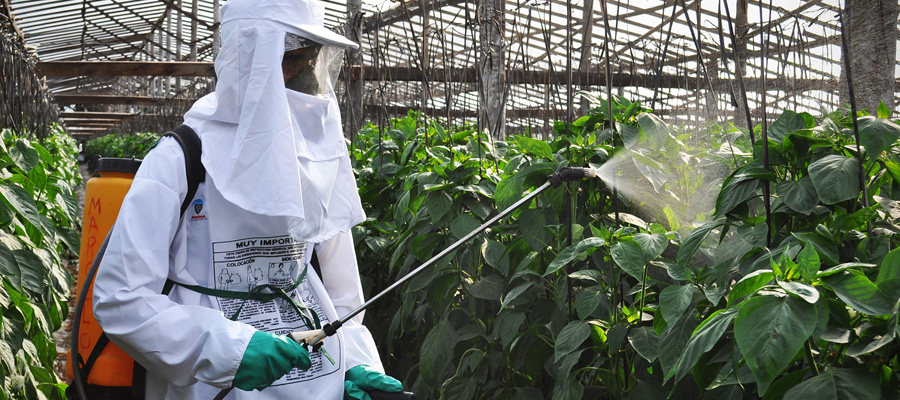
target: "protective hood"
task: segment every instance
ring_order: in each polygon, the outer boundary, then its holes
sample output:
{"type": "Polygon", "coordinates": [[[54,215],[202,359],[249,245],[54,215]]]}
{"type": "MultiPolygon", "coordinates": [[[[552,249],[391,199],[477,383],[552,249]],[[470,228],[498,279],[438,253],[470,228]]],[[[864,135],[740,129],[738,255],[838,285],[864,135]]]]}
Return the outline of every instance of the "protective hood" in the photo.
{"type": "Polygon", "coordinates": [[[341,128],[339,107],[333,92],[321,97],[302,94],[286,89],[281,67],[286,32],[333,46],[356,47],[354,43],[324,28],[324,9],[320,2],[313,0],[229,0],[222,8],[222,46],[214,63],[218,81],[215,92],[199,100],[185,116],[185,123],[193,128],[201,138],[203,149],[201,159],[213,183],[226,200],[248,211],[264,215],[292,217],[290,233],[295,239],[308,242],[320,242],[363,221],[364,217],[341,128]]]}

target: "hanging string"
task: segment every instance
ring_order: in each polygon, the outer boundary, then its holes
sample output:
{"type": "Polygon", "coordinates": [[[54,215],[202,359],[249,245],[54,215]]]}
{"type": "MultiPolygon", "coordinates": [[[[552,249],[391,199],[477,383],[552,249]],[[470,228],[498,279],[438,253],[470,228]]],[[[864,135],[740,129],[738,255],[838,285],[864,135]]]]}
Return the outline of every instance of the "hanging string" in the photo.
{"type": "MultiPolygon", "coordinates": [[[[608,113],[613,149],[616,147],[616,130],[612,107],[612,84],[611,55],[609,45],[611,38],[607,4],[607,0],[602,0],[601,4],[603,9],[604,27],[605,36],[604,45],[607,98],[608,113]]],[[[619,211],[619,203],[617,186],[614,181],[612,185],[613,195],[613,203],[615,222],[617,227],[621,225],[619,211]]]]}
{"type": "MultiPolygon", "coordinates": [[[[851,71],[851,64],[850,49],[848,35],[849,34],[843,17],[843,13],[839,3],[838,8],[838,15],[841,28],[842,52],[848,87],[848,92],[851,110],[856,150],[858,161],[858,168],[860,189],[863,195],[863,203],[864,207],[869,207],[869,203],[864,170],[863,158],[861,149],[856,105],[853,81],[851,71]]],[[[873,234],[871,221],[867,220],[867,232],[870,238],[873,234]]],[[[845,6],[848,13],[852,12],[851,5],[851,0],[847,0],[845,6]]]]}
{"type": "Polygon", "coordinates": [[[732,44],[732,53],[735,65],[735,74],[738,79],[740,93],[747,124],[747,128],[750,136],[751,146],[755,145],[755,139],[753,131],[753,126],[747,93],[743,77],[743,70],[739,59],[737,39],[734,30],[734,23],[731,17],[727,0],[723,0],[732,44]]]}
{"type": "MultiPolygon", "coordinates": [[[[768,38],[765,34],[766,29],[760,29],[761,65],[760,80],[761,78],[761,119],[762,127],[761,131],[762,139],[763,164],[765,171],[769,170],[768,138],[767,133],[767,96],[766,87],[768,50],[768,38]]],[[[766,216],[767,231],[766,238],[766,242],[767,248],[771,247],[772,237],[772,226],[770,194],[770,186],[768,180],[763,180],[763,197],[766,216]]],[[[763,20],[763,8],[764,4],[760,1],[759,5],[760,19],[761,24],[763,20]]],[[[771,0],[770,1],[770,7],[769,22],[771,22],[771,0]]]]}
{"type": "MultiPolygon", "coordinates": [[[[573,36],[572,32],[573,24],[567,24],[566,33],[566,51],[567,55],[566,59],[567,93],[566,132],[567,136],[572,137],[571,126],[573,120],[573,86],[572,79],[573,75],[572,66],[572,58],[573,36]]],[[[573,217],[573,209],[572,182],[566,182],[566,213],[565,220],[567,231],[566,247],[571,246],[574,234],[573,217]]],[[[571,264],[566,265],[567,296],[568,312],[570,318],[574,318],[573,301],[573,288],[572,279],[568,279],[571,264]]],[[[567,0],[566,4],[567,10],[567,15],[573,16],[571,0],[567,0]]],[[[572,141],[568,141],[566,145],[566,158],[571,160],[570,150],[572,141]]]]}
{"type": "MultiPolygon", "coordinates": [[[[684,0],[681,0],[683,11],[693,43],[697,52],[698,62],[700,65],[700,70],[704,77],[710,91],[715,98],[715,91],[708,73],[698,37],[694,32],[694,28],[689,15],[689,11],[684,0]]],[[[699,99],[699,87],[698,89],[698,101],[699,99]]]]}
{"type": "MultiPolygon", "coordinates": [[[[677,11],[677,6],[673,6],[672,15],[670,18],[668,30],[662,50],[657,57],[657,74],[654,87],[654,94],[651,101],[650,110],[656,110],[655,106],[657,101],[660,89],[662,77],[663,64],[666,54],[668,54],[668,48],[671,41],[672,33],[672,29],[677,11]]],[[[663,24],[664,22],[664,13],[663,15],[663,24]]]]}

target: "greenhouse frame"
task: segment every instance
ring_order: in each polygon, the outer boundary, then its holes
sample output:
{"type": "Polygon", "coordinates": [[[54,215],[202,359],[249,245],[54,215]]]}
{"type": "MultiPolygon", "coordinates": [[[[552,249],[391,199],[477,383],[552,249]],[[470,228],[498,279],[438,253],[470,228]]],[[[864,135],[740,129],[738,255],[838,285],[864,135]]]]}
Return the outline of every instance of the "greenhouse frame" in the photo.
{"type": "MultiPolygon", "coordinates": [[[[365,304],[348,316],[363,315],[386,372],[404,387],[393,399],[900,399],[900,0],[312,0],[325,6],[325,28],[360,45],[345,51],[335,90],[342,126],[331,129],[366,216],[350,228],[365,304]]],[[[106,233],[89,214],[101,208],[88,189],[108,172],[98,166],[125,160],[129,185],[140,162],[201,98],[217,91],[215,61],[221,47],[220,12],[228,0],[0,0],[0,399],[63,399],[86,387],[127,397],[140,391],[141,366],[117,347],[92,353],[79,333],[93,313],[84,276],[106,233]],[[112,351],[127,358],[128,385],[109,384],[90,369],[112,351]]],[[[205,203],[184,201],[179,225],[205,218],[205,203]]],[[[189,193],[196,193],[198,180],[189,148],[185,166],[189,193]]],[[[300,165],[308,156],[291,153],[300,165]]]]}

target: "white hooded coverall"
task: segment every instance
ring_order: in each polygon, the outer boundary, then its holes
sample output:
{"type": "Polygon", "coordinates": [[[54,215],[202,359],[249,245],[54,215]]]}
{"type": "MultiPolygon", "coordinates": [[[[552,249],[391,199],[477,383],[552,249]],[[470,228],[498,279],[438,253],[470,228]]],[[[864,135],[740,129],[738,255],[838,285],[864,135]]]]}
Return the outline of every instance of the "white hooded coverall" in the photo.
{"type": "MultiPolygon", "coordinates": [[[[230,387],[252,334],[258,329],[281,334],[312,329],[282,298],[264,302],[207,296],[176,284],[169,296],[161,294],[167,278],[184,285],[245,292],[263,283],[289,290],[290,297],[317,313],[322,325],[338,319],[364,302],[350,228],[364,219],[340,125],[340,116],[334,94],[318,97],[285,90],[280,68],[285,31],[300,35],[321,27],[324,13],[316,0],[230,0],[222,9],[223,46],[216,61],[217,91],[199,100],[185,116],[185,123],[199,134],[203,148],[201,159],[207,173],[183,218],[178,212],[187,190],[183,151],[173,138],[164,138],[145,158],[122,205],[93,287],[94,314],[109,338],[147,369],[147,399],[213,399],[221,389],[230,387]],[[314,247],[320,261],[322,277],[308,264],[314,247]],[[236,322],[228,319],[240,309],[236,322]]],[[[372,337],[357,315],[323,343],[333,362],[319,352],[311,352],[312,366],[307,372],[295,369],[262,391],[232,390],[227,399],[341,399],[345,370],[363,363],[383,371],[372,337]]]]}

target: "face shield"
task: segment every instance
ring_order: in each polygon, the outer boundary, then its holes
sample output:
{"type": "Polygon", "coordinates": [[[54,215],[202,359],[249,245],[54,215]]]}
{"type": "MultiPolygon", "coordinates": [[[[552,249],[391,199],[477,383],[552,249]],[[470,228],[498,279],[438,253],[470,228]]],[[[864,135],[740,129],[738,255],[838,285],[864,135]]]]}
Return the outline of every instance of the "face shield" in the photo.
{"type": "Polygon", "coordinates": [[[334,86],[338,78],[343,60],[344,53],[343,49],[335,46],[324,45],[291,33],[287,33],[285,39],[285,51],[282,62],[282,68],[286,88],[305,94],[323,97],[334,92],[334,86]]]}

